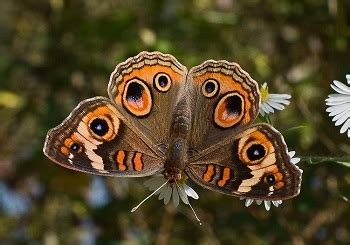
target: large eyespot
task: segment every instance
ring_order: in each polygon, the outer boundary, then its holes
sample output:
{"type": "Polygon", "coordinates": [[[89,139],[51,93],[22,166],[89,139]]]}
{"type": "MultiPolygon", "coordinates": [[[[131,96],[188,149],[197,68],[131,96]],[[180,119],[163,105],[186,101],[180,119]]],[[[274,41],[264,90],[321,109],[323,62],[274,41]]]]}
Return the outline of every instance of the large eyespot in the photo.
{"type": "Polygon", "coordinates": [[[116,132],[114,132],[115,127],[113,127],[112,119],[109,117],[105,115],[100,115],[97,117],[93,118],[92,117],[88,123],[88,127],[91,134],[94,138],[100,141],[102,140],[104,141],[108,141],[112,140],[115,136],[116,132]]]}
{"type": "Polygon", "coordinates": [[[259,144],[253,144],[248,148],[246,153],[249,160],[252,161],[256,161],[261,159],[265,156],[266,152],[266,151],[263,145],[259,144]]]}
{"type": "Polygon", "coordinates": [[[90,129],[97,135],[102,137],[103,136],[109,131],[108,123],[103,119],[99,118],[97,118],[93,120],[92,121],[90,124],[90,129]]]}
{"type": "Polygon", "coordinates": [[[126,109],[132,114],[138,117],[144,116],[148,114],[151,110],[152,104],[152,97],[149,89],[143,81],[137,78],[135,78],[129,81],[128,81],[125,87],[123,94],[123,104],[126,109]]]}
{"type": "Polygon", "coordinates": [[[244,143],[243,147],[240,143],[239,145],[239,151],[240,155],[239,156],[242,161],[243,162],[248,165],[251,165],[260,164],[267,154],[267,150],[265,146],[258,141],[248,141],[244,143]]]}
{"type": "Polygon", "coordinates": [[[227,94],[221,98],[217,105],[215,109],[214,116],[214,120],[217,125],[223,128],[228,128],[240,123],[244,115],[244,99],[239,93],[235,92],[227,94]]]}
{"type": "Polygon", "coordinates": [[[219,85],[218,81],[217,81],[213,79],[207,79],[202,85],[201,89],[202,93],[205,97],[210,98],[214,96],[218,93],[219,89],[219,85]]]}
{"type": "Polygon", "coordinates": [[[167,92],[170,88],[172,84],[172,80],[171,80],[170,76],[165,73],[157,73],[154,78],[153,82],[156,89],[161,92],[167,92]]]}

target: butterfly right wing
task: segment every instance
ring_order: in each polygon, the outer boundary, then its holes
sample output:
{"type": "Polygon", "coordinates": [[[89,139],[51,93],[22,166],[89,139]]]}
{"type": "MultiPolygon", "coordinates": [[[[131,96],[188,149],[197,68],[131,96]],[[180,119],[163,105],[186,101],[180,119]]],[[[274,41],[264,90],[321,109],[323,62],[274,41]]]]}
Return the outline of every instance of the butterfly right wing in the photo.
{"type": "Polygon", "coordinates": [[[292,163],[287,147],[281,134],[271,126],[267,124],[256,124],[244,130],[240,133],[213,146],[195,155],[189,159],[189,164],[186,170],[187,175],[196,183],[206,188],[226,194],[241,197],[263,200],[281,200],[291,198],[299,194],[301,181],[302,170],[292,163]]]}
{"type": "Polygon", "coordinates": [[[159,172],[163,169],[164,157],[155,144],[144,137],[140,130],[129,123],[123,118],[109,99],[102,97],[95,97],[81,102],[63,122],[58,126],[50,130],[47,135],[43,151],[46,156],[56,163],[66,168],[93,174],[103,175],[132,177],[147,176],[159,172]]]}

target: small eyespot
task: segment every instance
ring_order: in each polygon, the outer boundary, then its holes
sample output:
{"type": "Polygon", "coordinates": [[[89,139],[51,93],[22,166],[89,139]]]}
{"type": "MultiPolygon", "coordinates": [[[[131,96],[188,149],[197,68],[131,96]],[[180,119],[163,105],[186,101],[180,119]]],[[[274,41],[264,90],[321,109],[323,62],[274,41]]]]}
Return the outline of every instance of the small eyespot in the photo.
{"type": "Polygon", "coordinates": [[[90,124],[90,129],[97,135],[102,137],[103,136],[108,133],[109,129],[108,123],[103,119],[99,118],[96,118],[92,120],[90,124]]]}
{"type": "Polygon", "coordinates": [[[265,183],[270,184],[274,184],[276,180],[275,176],[273,174],[269,174],[267,175],[266,175],[264,179],[265,183]]]}
{"type": "Polygon", "coordinates": [[[252,144],[247,150],[247,157],[252,161],[256,161],[261,159],[265,156],[266,152],[266,151],[263,145],[259,144],[252,144]]]}
{"type": "Polygon", "coordinates": [[[210,98],[216,95],[219,90],[219,85],[218,81],[217,81],[213,79],[207,79],[203,84],[201,89],[204,96],[208,98],[210,98]]]}
{"type": "Polygon", "coordinates": [[[157,90],[161,92],[167,92],[170,88],[172,84],[172,80],[171,80],[170,76],[165,73],[157,73],[154,78],[154,85],[157,90]]]}
{"type": "Polygon", "coordinates": [[[76,144],[75,142],[71,144],[70,149],[75,152],[80,152],[78,151],[82,148],[81,147],[77,142],[76,144]]]}

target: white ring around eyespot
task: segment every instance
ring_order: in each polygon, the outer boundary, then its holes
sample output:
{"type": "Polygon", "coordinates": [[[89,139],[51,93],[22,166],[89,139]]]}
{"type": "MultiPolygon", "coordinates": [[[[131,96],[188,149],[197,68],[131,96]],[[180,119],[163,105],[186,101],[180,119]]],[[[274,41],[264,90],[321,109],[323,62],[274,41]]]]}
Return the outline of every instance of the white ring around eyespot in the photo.
{"type": "Polygon", "coordinates": [[[169,75],[165,73],[157,73],[155,76],[153,82],[154,80],[154,85],[157,90],[161,92],[167,92],[170,88],[172,84],[172,81],[169,75]],[[167,78],[168,84],[164,87],[160,86],[159,81],[159,79],[161,76],[165,76],[167,78]]]}
{"type": "Polygon", "coordinates": [[[202,85],[201,90],[203,95],[208,98],[211,98],[217,94],[219,90],[219,85],[218,81],[217,81],[213,79],[207,79],[202,85]],[[214,89],[213,91],[208,93],[205,89],[205,86],[209,83],[213,83],[214,85],[214,89]]]}

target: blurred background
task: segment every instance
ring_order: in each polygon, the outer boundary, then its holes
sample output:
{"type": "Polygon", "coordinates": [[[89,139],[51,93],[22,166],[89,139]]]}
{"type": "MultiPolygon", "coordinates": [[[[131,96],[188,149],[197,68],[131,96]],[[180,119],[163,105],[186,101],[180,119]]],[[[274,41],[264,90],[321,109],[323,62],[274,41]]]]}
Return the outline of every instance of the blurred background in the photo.
{"type": "Polygon", "coordinates": [[[283,0],[250,0],[246,1],[224,0],[165,0],[161,1],[79,0],[15,0],[0,2],[0,238],[3,243],[48,244],[152,244],[275,244],[279,243],[298,244],[350,244],[350,238],[350,173],[348,167],[329,161],[328,157],[350,157],[350,140],[334,126],[327,114],[324,100],[331,91],[330,84],[334,79],[345,82],[345,75],[350,73],[350,2],[346,0],[307,0],[303,1],[283,0]],[[59,124],[81,100],[98,95],[107,96],[107,83],[115,65],[143,50],[156,50],[174,55],[180,62],[189,67],[199,64],[207,59],[224,59],[237,62],[259,83],[267,82],[272,93],[288,93],[292,95],[291,104],[283,111],[271,116],[273,123],[283,134],[290,148],[305,160],[298,164],[304,170],[301,195],[267,212],[263,206],[253,205],[247,209],[238,198],[221,195],[191,184],[201,198],[192,203],[204,225],[198,226],[188,206],[182,205],[175,209],[171,205],[165,206],[154,196],[135,213],[129,211],[150,192],[142,185],[146,179],[128,179],[105,177],[95,177],[65,169],[54,164],[43,155],[42,148],[47,130],[59,124]],[[322,162],[309,163],[309,156],[318,156],[322,162]]]}

